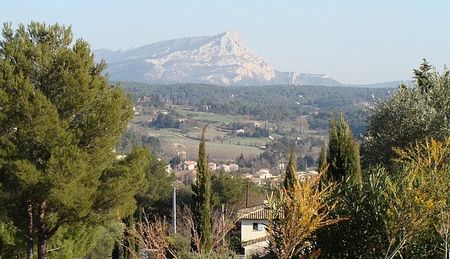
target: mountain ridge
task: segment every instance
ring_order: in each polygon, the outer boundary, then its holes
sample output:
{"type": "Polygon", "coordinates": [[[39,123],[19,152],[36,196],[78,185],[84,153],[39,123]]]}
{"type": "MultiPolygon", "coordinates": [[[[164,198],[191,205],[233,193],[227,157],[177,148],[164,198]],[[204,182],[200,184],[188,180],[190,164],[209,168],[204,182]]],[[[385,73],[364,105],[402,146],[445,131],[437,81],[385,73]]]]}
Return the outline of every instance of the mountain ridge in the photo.
{"type": "Polygon", "coordinates": [[[132,81],[169,84],[178,83],[202,83],[224,85],[273,85],[277,84],[306,85],[316,84],[317,85],[337,86],[343,85],[325,74],[310,74],[294,72],[284,72],[274,69],[272,65],[260,56],[255,54],[245,45],[238,32],[225,32],[216,35],[174,39],[161,41],[130,49],[116,51],[103,48],[94,51],[94,56],[97,60],[102,59],[106,60],[108,64],[107,72],[111,80],[132,81]]]}

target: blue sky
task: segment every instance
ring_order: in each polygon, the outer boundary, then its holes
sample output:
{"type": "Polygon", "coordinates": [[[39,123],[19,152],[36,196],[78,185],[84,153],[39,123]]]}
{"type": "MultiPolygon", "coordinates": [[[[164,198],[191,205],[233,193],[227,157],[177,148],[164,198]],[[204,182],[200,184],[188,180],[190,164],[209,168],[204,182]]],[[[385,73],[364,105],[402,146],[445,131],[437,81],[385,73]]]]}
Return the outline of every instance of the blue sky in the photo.
{"type": "Polygon", "coordinates": [[[15,0],[2,2],[0,10],[0,18],[1,22],[28,23],[32,20],[71,25],[76,38],[81,37],[90,42],[93,49],[101,48],[124,49],[163,40],[181,37],[211,35],[226,31],[238,31],[247,46],[273,64],[276,69],[283,71],[294,71],[308,73],[326,73],[343,83],[367,83],[411,79],[412,69],[419,66],[422,58],[426,58],[441,71],[444,64],[450,64],[450,1],[442,0],[425,1],[413,0],[380,0],[376,1],[362,0],[312,0],[308,1],[294,0],[267,1],[263,0],[211,0],[171,1],[134,0],[120,1],[93,0],[65,1],[52,0],[28,1],[15,0]]]}

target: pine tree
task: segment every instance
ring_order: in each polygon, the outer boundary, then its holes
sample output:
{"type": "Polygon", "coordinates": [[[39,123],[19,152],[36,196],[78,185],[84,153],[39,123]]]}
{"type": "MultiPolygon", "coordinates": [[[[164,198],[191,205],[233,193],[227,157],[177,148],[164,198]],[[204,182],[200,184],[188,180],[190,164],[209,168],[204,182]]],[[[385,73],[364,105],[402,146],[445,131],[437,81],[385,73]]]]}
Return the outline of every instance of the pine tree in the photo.
{"type": "Polygon", "coordinates": [[[284,189],[289,193],[293,191],[294,189],[298,187],[299,184],[297,176],[297,160],[294,146],[292,146],[290,150],[290,154],[287,168],[286,169],[286,173],[283,184],[284,189]]]}
{"type": "Polygon", "coordinates": [[[114,163],[114,148],[132,116],[132,102],[121,88],[109,85],[106,77],[102,75],[105,66],[103,62],[95,63],[88,44],[81,39],[73,43],[71,29],[57,24],[49,26],[38,23],[32,23],[28,26],[20,25],[15,32],[10,25],[5,25],[0,43],[0,190],[5,196],[1,202],[7,206],[6,214],[23,238],[23,243],[27,244],[27,258],[33,258],[36,241],[39,258],[47,258],[48,242],[63,226],[77,222],[98,222],[107,218],[125,217],[134,210],[135,204],[134,197],[139,191],[145,176],[143,171],[136,171],[129,168],[130,164],[143,164],[136,160],[132,163],[131,158],[122,163],[114,163]]]}
{"type": "Polygon", "coordinates": [[[417,86],[423,94],[425,94],[429,92],[433,87],[432,76],[432,72],[431,74],[432,66],[425,60],[427,59],[423,59],[423,61],[419,69],[414,69],[414,79],[416,80],[417,86]]]}
{"type": "Polygon", "coordinates": [[[197,166],[197,178],[195,183],[192,187],[193,193],[193,213],[196,224],[196,229],[201,241],[201,251],[196,251],[200,253],[208,253],[212,247],[212,240],[211,195],[212,191],[211,182],[211,175],[208,166],[205,147],[205,133],[207,126],[204,126],[201,133],[201,138],[199,146],[199,156],[197,166]]]}
{"type": "Polygon", "coordinates": [[[329,174],[331,178],[336,181],[343,181],[345,178],[350,177],[356,182],[360,182],[362,178],[361,173],[359,150],[358,144],[353,140],[351,130],[344,118],[342,114],[337,119],[334,115],[330,121],[329,144],[329,150],[327,156],[327,161],[329,165],[329,174]]]}

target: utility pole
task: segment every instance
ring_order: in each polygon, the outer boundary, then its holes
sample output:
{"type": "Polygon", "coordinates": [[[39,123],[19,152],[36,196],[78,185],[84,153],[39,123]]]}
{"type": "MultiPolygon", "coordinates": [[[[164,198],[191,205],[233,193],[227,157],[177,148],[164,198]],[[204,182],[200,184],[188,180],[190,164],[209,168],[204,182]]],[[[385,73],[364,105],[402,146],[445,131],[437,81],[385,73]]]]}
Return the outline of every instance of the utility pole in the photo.
{"type": "Polygon", "coordinates": [[[176,220],[177,216],[176,207],[176,186],[173,186],[173,229],[174,233],[177,233],[177,225],[176,220]]]}
{"type": "Polygon", "coordinates": [[[221,209],[222,215],[221,213],[222,219],[222,225],[223,229],[222,238],[222,243],[224,247],[225,245],[225,230],[226,232],[225,227],[225,205],[226,204],[222,203],[222,211],[221,209]]]}
{"type": "Polygon", "coordinates": [[[245,198],[246,198],[245,201],[245,205],[246,209],[248,207],[248,203],[249,197],[248,198],[249,194],[249,182],[247,179],[246,183],[245,198]]]}

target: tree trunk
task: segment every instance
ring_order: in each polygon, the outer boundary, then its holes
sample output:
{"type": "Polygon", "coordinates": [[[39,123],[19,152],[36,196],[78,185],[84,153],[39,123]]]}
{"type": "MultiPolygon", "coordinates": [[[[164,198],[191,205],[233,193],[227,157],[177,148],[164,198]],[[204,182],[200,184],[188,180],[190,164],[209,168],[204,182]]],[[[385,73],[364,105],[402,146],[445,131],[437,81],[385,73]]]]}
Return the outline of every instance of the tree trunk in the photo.
{"type": "MultiPolygon", "coordinates": [[[[138,233],[142,233],[142,215],[143,217],[142,207],[138,201],[137,206],[137,217],[138,223],[136,225],[138,229],[137,228],[138,233]]],[[[135,251],[138,256],[140,254],[140,250],[139,243],[137,242],[135,242],[135,251]]]]}
{"type": "Polygon", "coordinates": [[[130,233],[131,230],[134,229],[134,218],[133,213],[126,218],[126,226],[125,235],[124,240],[125,238],[124,247],[124,257],[125,259],[129,259],[133,258],[135,245],[133,236],[130,233]]]}
{"type": "Polygon", "coordinates": [[[45,222],[45,216],[46,202],[44,201],[39,205],[39,209],[38,216],[39,216],[38,221],[38,259],[47,259],[47,236],[45,222]]]}
{"type": "Polygon", "coordinates": [[[137,209],[138,215],[137,213],[138,222],[138,226],[141,226],[142,222],[143,213],[142,209],[142,205],[139,203],[137,203],[137,209]]]}
{"type": "Polygon", "coordinates": [[[114,248],[112,252],[112,254],[111,258],[114,259],[120,259],[121,257],[121,249],[120,245],[118,241],[115,241],[114,248]]]}
{"type": "Polygon", "coordinates": [[[34,247],[33,232],[33,208],[31,200],[27,201],[27,229],[26,233],[27,253],[27,259],[33,259],[34,255],[34,250],[33,252],[34,247]]]}

